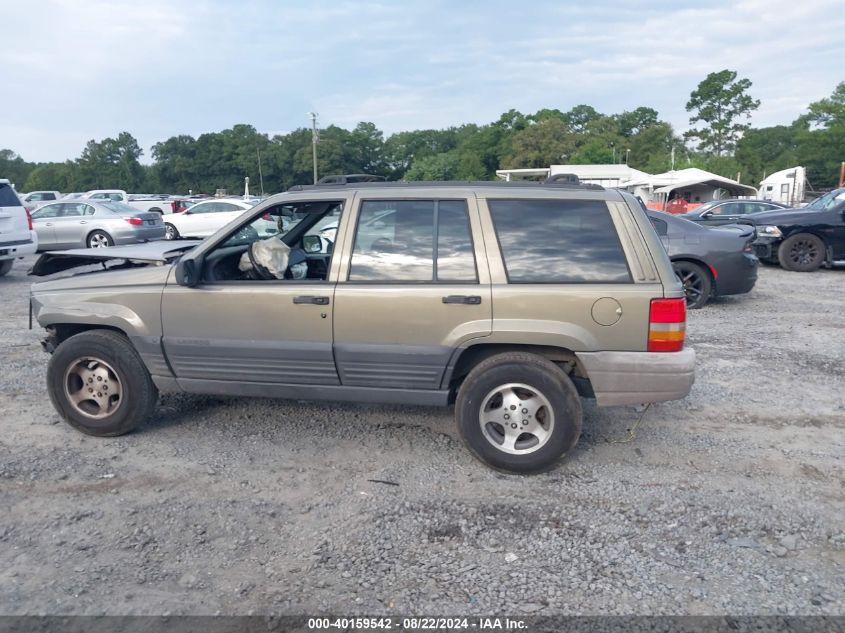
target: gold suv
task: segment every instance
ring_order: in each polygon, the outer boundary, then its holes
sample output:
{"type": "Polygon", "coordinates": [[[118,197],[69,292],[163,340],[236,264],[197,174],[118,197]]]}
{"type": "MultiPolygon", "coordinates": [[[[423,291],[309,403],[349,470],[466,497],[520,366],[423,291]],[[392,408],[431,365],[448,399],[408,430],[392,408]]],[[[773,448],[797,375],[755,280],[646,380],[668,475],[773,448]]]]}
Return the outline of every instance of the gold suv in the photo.
{"type": "Polygon", "coordinates": [[[163,241],[132,246],[57,252],[43,255],[31,272],[44,275],[99,261],[107,270],[33,284],[31,304],[37,322],[48,330],[48,392],[58,412],[75,428],[97,436],[124,434],[153,414],[159,392],[454,406],[457,425],[470,450],[486,464],[509,471],[528,472],[548,468],[577,443],[583,422],[580,396],[595,398],[599,406],[649,403],[686,397],[694,380],[695,351],[684,348],[685,299],[670,262],[644,211],[634,198],[619,191],[569,183],[420,183],[344,182],[298,187],[256,205],[203,242],[163,241]]]}

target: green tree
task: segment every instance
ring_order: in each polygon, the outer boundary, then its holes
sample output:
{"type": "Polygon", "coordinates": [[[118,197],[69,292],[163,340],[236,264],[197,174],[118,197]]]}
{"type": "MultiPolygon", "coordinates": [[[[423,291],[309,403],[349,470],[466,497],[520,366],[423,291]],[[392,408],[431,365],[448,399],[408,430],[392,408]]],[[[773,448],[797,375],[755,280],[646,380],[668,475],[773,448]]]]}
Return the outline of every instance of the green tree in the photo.
{"type": "Polygon", "coordinates": [[[404,180],[409,181],[418,181],[453,180],[457,179],[457,175],[460,168],[460,162],[458,157],[452,152],[447,152],[434,155],[425,156],[414,161],[406,172],[404,180]]]}
{"type": "Polygon", "coordinates": [[[839,83],[830,97],[810,104],[808,108],[809,112],[807,119],[811,122],[828,128],[840,125],[845,125],[845,82],[839,83]]]}
{"type": "Polygon", "coordinates": [[[763,179],[764,175],[796,165],[797,134],[800,128],[782,125],[777,126],[747,130],[736,146],[735,157],[745,181],[756,185],[763,179]]]}
{"type": "Polygon", "coordinates": [[[751,97],[748,92],[752,84],[747,78],[737,79],[737,72],[726,69],[718,72],[710,73],[691,94],[685,110],[695,113],[689,120],[691,125],[700,122],[705,125],[701,128],[689,130],[684,136],[689,140],[696,140],[699,150],[706,153],[719,156],[728,151],[732,150],[742,133],[750,127],[748,123],[741,120],[750,118],[750,114],[759,107],[760,101],[751,97]]]}
{"type": "Polygon", "coordinates": [[[546,118],[540,122],[525,128],[512,136],[510,153],[503,160],[505,168],[541,168],[564,162],[574,153],[576,148],[574,139],[567,124],[556,118],[546,118]]]}
{"type": "Polygon", "coordinates": [[[82,190],[101,188],[119,188],[128,191],[138,191],[145,182],[144,168],[139,161],[142,151],[135,138],[127,132],[121,132],[117,138],[106,138],[101,141],[90,140],[77,161],[77,176],[74,183],[82,190]]]}
{"type": "Polygon", "coordinates": [[[37,165],[27,162],[13,151],[9,149],[0,149],[0,177],[7,179],[20,191],[30,191],[23,188],[28,177],[37,165]]]}

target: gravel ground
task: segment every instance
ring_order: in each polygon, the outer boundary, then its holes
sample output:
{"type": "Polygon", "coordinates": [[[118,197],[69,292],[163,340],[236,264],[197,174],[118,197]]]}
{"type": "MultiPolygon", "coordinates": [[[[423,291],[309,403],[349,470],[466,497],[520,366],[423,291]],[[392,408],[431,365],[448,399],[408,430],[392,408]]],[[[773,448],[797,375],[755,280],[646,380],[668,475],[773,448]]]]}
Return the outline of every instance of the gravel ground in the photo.
{"type": "Polygon", "coordinates": [[[27,330],[28,258],[0,281],[0,411],[0,614],[96,614],[492,614],[845,614],[845,379],[844,269],[801,274],[763,267],[756,289],[747,296],[721,299],[689,315],[688,336],[699,355],[697,381],[688,399],[649,408],[633,443],[610,443],[626,436],[639,414],[634,408],[598,409],[586,401],[584,433],[576,450],[553,472],[537,476],[509,476],[491,471],[473,459],[457,437],[450,410],[173,396],[162,397],[156,418],[136,433],[113,439],[88,438],[60,422],[44,391],[46,356],[38,346],[41,330],[27,330]]]}

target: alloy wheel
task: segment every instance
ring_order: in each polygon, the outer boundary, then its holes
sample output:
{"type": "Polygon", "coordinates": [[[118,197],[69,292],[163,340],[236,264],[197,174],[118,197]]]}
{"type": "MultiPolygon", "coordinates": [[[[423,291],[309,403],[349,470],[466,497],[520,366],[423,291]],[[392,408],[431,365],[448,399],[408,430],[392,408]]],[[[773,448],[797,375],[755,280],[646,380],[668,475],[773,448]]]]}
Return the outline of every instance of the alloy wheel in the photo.
{"type": "Polygon", "coordinates": [[[83,357],[71,363],[65,373],[63,382],[65,395],[69,404],[78,412],[87,417],[97,419],[105,418],[115,412],[120,405],[123,397],[123,387],[120,379],[114,369],[107,363],[101,359],[93,357],[83,357]]]}
{"type": "Polygon", "coordinates": [[[479,422],[484,438],[496,448],[506,453],[518,455],[533,453],[541,448],[547,443],[553,432],[555,423],[553,411],[548,399],[536,388],[520,383],[508,383],[499,386],[489,392],[482,402],[479,413],[479,422]]]}

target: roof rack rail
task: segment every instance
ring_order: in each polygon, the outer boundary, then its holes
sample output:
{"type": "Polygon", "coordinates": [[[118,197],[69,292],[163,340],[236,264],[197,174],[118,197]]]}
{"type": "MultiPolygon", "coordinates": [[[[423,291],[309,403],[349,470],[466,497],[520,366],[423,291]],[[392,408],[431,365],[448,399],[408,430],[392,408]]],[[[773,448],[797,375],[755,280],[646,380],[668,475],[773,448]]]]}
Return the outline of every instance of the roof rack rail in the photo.
{"type": "Polygon", "coordinates": [[[327,184],[348,184],[366,182],[383,182],[387,179],[383,176],[367,174],[346,174],[344,175],[327,175],[317,181],[316,185],[327,184]]]}
{"type": "Polygon", "coordinates": [[[378,181],[347,181],[319,182],[314,185],[293,185],[287,191],[291,192],[319,190],[329,190],[345,186],[360,188],[387,188],[396,189],[426,187],[455,187],[513,189],[547,187],[577,189],[595,191],[605,191],[603,186],[591,183],[574,183],[566,180],[544,181],[410,181],[378,181]]]}

